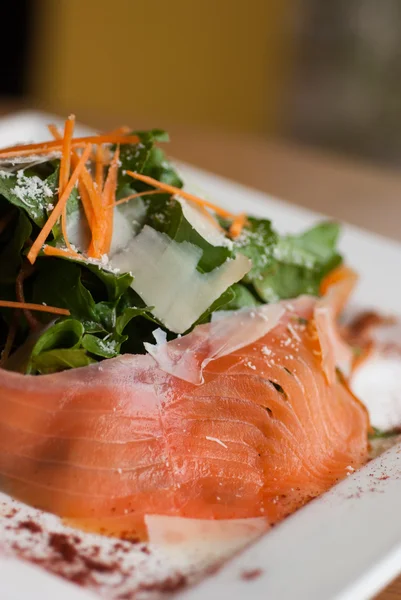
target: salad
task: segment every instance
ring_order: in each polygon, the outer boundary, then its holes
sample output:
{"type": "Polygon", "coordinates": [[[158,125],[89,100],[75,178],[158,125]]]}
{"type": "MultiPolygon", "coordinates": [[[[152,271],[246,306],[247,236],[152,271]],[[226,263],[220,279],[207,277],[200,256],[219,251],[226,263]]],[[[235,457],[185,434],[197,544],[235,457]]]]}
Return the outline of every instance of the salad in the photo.
{"type": "Polygon", "coordinates": [[[234,311],[308,294],[318,296],[323,278],[343,261],[336,248],[339,231],[338,223],[324,222],[298,235],[279,236],[270,221],[242,214],[236,215],[184,190],[182,180],[162,148],[169,136],[162,130],[132,131],[124,127],[108,134],[74,139],[74,117],[68,117],[63,132],[50,125],[53,141],[0,150],[0,340],[1,367],[27,374],[45,374],[81,367],[125,354],[145,353],[145,343],[152,342],[155,329],[169,341],[192,331],[198,324],[207,323],[220,311],[234,311]]]}

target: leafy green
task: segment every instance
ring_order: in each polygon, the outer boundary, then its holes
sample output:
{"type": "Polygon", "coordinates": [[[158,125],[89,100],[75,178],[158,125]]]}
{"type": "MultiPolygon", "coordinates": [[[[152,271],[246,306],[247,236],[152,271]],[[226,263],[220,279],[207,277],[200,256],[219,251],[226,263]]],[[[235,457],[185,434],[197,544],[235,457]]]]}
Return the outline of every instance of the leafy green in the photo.
{"type": "Polygon", "coordinates": [[[99,317],[92,295],[82,283],[81,278],[81,270],[78,265],[66,260],[62,261],[57,259],[42,259],[37,261],[38,267],[38,271],[35,281],[33,291],[33,302],[44,302],[51,306],[57,306],[61,308],[67,308],[70,312],[72,317],[82,322],[92,321],[97,322],[99,317]]]}
{"type": "Polygon", "coordinates": [[[36,342],[32,349],[30,359],[27,370],[28,373],[50,373],[67,368],[71,368],[81,366],[85,366],[93,361],[87,356],[85,351],[79,349],[84,333],[84,326],[80,321],[73,319],[66,319],[55,324],[45,330],[36,342]]]}
{"type": "Polygon", "coordinates": [[[133,276],[128,273],[118,274],[105,270],[96,265],[88,263],[85,267],[94,274],[104,285],[107,291],[108,300],[115,303],[129,288],[133,280],[133,276]]]}
{"type": "Polygon", "coordinates": [[[271,220],[259,219],[248,217],[248,224],[244,229],[240,237],[236,242],[236,248],[243,254],[252,260],[252,269],[244,278],[246,282],[251,282],[259,278],[265,270],[272,262],[273,258],[272,256],[274,247],[278,244],[278,234],[272,229],[271,220]]]}
{"type": "Polygon", "coordinates": [[[339,233],[339,227],[337,223],[324,222],[299,235],[290,235],[279,238],[272,230],[269,222],[250,219],[250,229],[246,228],[237,246],[239,251],[250,257],[253,261],[253,267],[250,273],[245,277],[245,281],[252,284],[257,295],[265,302],[276,302],[281,299],[297,297],[302,294],[318,295],[320,283],[325,275],[343,260],[336,250],[336,245],[339,233]]]}
{"type": "Polygon", "coordinates": [[[15,283],[16,278],[21,267],[23,258],[22,253],[25,243],[31,235],[32,229],[31,222],[23,211],[19,211],[15,223],[14,228],[10,228],[6,242],[0,243],[0,283],[6,284],[9,283],[15,283]]]}
{"type": "Polygon", "coordinates": [[[214,246],[201,236],[185,217],[183,212],[182,205],[174,199],[164,195],[160,197],[155,197],[154,201],[148,209],[148,213],[147,224],[157,230],[167,234],[172,239],[179,243],[186,241],[198,247],[203,251],[197,267],[200,272],[209,272],[224,263],[227,259],[233,255],[232,251],[226,246],[214,246]]]}
{"type": "Polygon", "coordinates": [[[244,284],[235,284],[230,288],[234,294],[234,296],[230,302],[222,308],[225,310],[238,310],[244,308],[248,308],[255,307],[261,304],[261,303],[244,284]]]}
{"type": "Polygon", "coordinates": [[[36,225],[42,228],[45,223],[47,218],[47,213],[46,206],[53,204],[56,191],[56,182],[53,174],[43,180],[28,168],[25,172],[19,171],[15,175],[14,173],[5,175],[4,172],[0,173],[0,194],[11,204],[23,210],[36,225]]]}
{"type": "Polygon", "coordinates": [[[151,307],[144,308],[132,307],[126,307],[122,312],[116,321],[116,325],[115,330],[118,335],[122,335],[125,329],[131,321],[133,319],[139,316],[141,316],[154,323],[158,324],[151,314],[151,307]]]}
{"type": "Polygon", "coordinates": [[[68,319],[55,324],[44,332],[38,340],[32,350],[32,356],[36,356],[43,352],[55,349],[64,348],[76,348],[79,344],[82,338],[84,331],[84,327],[80,321],[73,319],[68,319]]]}
{"type": "Polygon", "coordinates": [[[135,131],[131,133],[139,136],[140,142],[135,145],[125,145],[120,148],[120,155],[121,169],[119,173],[117,193],[118,197],[122,197],[135,190],[139,192],[152,188],[141,182],[135,180],[124,172],[128,170],[148,175],[161,181],[178,187],[182,187],[183,183],[161,149],[155,146],[155,142],[169,142],[169,136],[165,131],[158,129],[154,129],[149,131],[135,131]]]}
{"type": "Polygon", "coordinates": [[[91,334],[87,334],[83,337],[82,344],[83,348],[93,355],[104,358],[111,358],[117,356],[120,352],[121,343],[126,340],[122,337],[120,341],[118,341],[110,337],[101,338],[91,334]]]}
{"type": "Polygon", "coordinates": [[[167,158],[163,150],[153,145],[149,153],[148,159],[144,166],[143,173],[160,181],[179,188],[183,188],[183,182],[179,175],[167,158]]]}
{"type": "Polygon", "coordinates": [[[369,439],[373,440],[375,439],[386,438],[390,438],[401,434],[400,428],[397,428],[390,430],[385,431],[372,427],[372,431],[369,435],[369,439]]]}
{"type": "Polygon", "coordinates": [[[50,350],[32,358],[31,363],[32,370],[41,374],[48,374],[63,370],[87,366],[95,361],[90,357],[89,357],[84,349],[60,349],[58,350],[50,350]]]}
{"type": "MultiPolygon", "coordinates": [[[[96,265],[88,264],[84,265],[80,262],[54,258],[38,259],[38,270],[33,286],[33,301],[40,302],[55,306],[68,308],[72,317],[60,322],[45,331],[36,344],[36,348],[40,349],[40,366],[36,357],[37,351],[33,351],[31,368],[43,371],[47,368],[45,358],[50,357],[49,369],[67,368],[71,356],[82,362],[110,358],[121,353],[121,346],[129,339],[124,331],[132,320],[144,320],[151,321],[153,330],[158,324],[151,316],[149,308],[135,305],[141,302],[138,296],[130,287],[133,277],[128,274],[116,274],[103,270],[96,265]],[[80,350],[80,353],[64,355],[46,353],[57,348],[80,350]],[[65,336],[61,346],[56,341],[68,333],[69,342],[65,336]],[[77,322],[81,328],[78,332],[76,326],[77,322]]],[[[52,317],[44,315],[45,320],[52,317]]],[[[144,352],[143,347],[136,350],[144,352]]]]}
{"type": "Polygon", "coordinates": [[[226,290],[220,297],[215,300],[212,304],[199,318],[191,327],[186,333],[194,329],[194,327],[200,324],[206,323],[209,321],[212,314],[217,311],[226,309],[230,304],[233,300],[235,296],[235,293],[232,287],[226,290]]]}

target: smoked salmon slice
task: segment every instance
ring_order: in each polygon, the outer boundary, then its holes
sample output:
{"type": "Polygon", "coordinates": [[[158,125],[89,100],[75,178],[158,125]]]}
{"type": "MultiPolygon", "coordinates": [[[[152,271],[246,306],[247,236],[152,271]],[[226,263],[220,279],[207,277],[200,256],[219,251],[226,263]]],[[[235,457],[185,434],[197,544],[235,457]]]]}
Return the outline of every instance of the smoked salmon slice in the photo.
{"type": "Polygon", "coordinates": [[[315,316],[318,300],[306,296],[295,300],[235,314],[196,328],[191,334],[167,343],[162,340],[145,355],[126,355],[78,369],[44,376],[27,376],[0,370],[0,487],[4,491],[32,505],[57,514],[86,529],[113,535],[137,537],[145,535],[145,516],[159,515],[205,519],[239,519],[265,517],[270,524],[275,523],[362,465],[367,460],[369,420],[364,406],[354,397],[332,363],[330,378],[323,368],[322,341],[324,334],[324,318],[317,327],[315,316]]]}

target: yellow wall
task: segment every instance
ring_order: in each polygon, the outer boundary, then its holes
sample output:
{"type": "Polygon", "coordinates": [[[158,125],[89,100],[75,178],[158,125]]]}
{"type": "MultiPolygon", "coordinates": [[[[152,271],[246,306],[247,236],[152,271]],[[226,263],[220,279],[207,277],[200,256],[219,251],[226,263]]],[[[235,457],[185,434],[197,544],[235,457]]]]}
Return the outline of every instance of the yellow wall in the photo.
{"type": "Polygon", "coordinates": [[[32,91],[35,98],[48,107],[61,112],[93,110],[134,117],[150,118],[157,124],[177,122],[253,131],[274,129],[281,90],[287,73],[290,51],[286,31],[291,0],[41,0],[37,21],[36,47],[32,57],[33,66],[32,91]]]}

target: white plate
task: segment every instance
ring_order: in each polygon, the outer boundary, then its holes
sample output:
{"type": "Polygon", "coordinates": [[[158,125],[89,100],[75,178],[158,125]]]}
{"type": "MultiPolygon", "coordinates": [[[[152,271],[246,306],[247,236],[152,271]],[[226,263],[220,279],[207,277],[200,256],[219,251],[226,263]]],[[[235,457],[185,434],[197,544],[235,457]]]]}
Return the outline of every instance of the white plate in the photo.
{"type": "MultiPolygon", "coordinates": [[[[401,446],[396,446],[323,496],[297,512],[229,563],[218,573],[197,586],[182,593],[180,597],[186,600],[217,599],[226,596],[234,600],[240,600],[246,595],[255,599],[288,600],[356,600],[370,598],[401,571],[401,521],[399,514],[401,503],[401,446]],[[260,575],[251,580],[241,577],[245,571],[260,569],[260,575]]],[[[361,280],[353,302],[361,307],[375,307],[388,312],[400,313],[401,283],[398,277],[401,254],[401,246],[395,242],[350,226],[345,226],[341,247],[348,260],[360,274],[361,280]]],[[[296,232],[320,219],[319,215],[271,198],[264,194],[186,165],[179,166],[190,187],[200,190],[218,203],[234,211],[243,211],[270,218],[280,231],[296,232]]],[[[19,141],[47,139],[45,124],[59,120],[41,113],[26,112],[0,120],[0,145],[4,146],[19,141]]],[[[19,569],[14,566],[10,573],[9,584],[15,583],[5,598],[21,599],[25,597],[28,589],[24,583],[32,568],[21,563],[19,569]]],[[[54,584],[54,578],[43,573],[36,581],[28,596],[33,599],[55,597],[49,586],[54,584]]],[[[83,592],[60,580],[60,589],[64,585],[67,598],[83,598],[83,592]]],[[[0,589],[6,590],[8,568],[2,568],[0,589]]]]}

